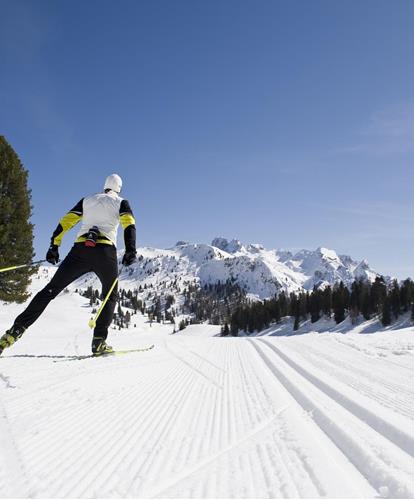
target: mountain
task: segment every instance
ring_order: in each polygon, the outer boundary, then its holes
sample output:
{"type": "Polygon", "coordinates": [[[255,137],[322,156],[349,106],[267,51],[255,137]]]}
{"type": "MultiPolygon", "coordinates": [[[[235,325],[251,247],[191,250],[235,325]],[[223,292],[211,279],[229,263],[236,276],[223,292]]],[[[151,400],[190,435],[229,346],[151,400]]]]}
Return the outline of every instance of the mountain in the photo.
{"type": "MultiPolygon", "coordinates": [[[[138,261],[131,266],[122,270],[121,278],[122,288],[133,290],[141,286],[144,299],[146,290],[159,293],[172,293],[178,300],[184,290],[191,284],[207,285],[219,282],[224,283],[228,280],[237,284],[253,297],[261,299],[270,297],[283,290],[288,293],[306,290],[312,290],[314,286],[322,287],[342,281],[348,286],[357,278],[373,281],[378,274],[372,270],[366,261],[356,261],[345,255],[338,255],[335,251],[320,247],[313,251],[305,250],[294,253],[282,250],[268,250],[259,244],[244,245],[238,240],[230,240],[220,237],[213,240],[211,245],[179,241],[174,247],[167,249],[159,249],[144,247],[138,249],[138,261]]],[[[80,280],[73,286],[78,287],[92,286],[98,288],[98,284],[95,277],[89,276],[80,280]]]]}

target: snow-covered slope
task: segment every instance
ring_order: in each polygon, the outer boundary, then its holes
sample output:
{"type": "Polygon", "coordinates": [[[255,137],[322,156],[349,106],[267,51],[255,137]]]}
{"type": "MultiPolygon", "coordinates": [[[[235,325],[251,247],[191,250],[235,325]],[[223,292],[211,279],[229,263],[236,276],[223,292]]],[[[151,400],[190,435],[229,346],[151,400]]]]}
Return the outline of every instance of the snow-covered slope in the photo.
{"type": "MultiPolygon", "coordinates": [[[[87,299],[69,291],[58,296],[22,339],[0,357],[0,497],[41,498],[127,498],[343,498],[414,497],[414,328],[373,333],[373,324],[347,332],[304,333],[310,325],[295,335],[278,324],[259,337],[216,338],[219,328],[208,325],[194,325],[176,335],[171,335],[171,325],[149,324],[144,316],[134,316],[136,327],[121,331],[111,330],[109,340],[118,350],[155,344],[151,351],[107,358],[73,359],[89,352],[91,333],[87,325],[90,313],[87,299]]],[[[0,330],[4,330],[25,306],[12,304],[0,308],[0,330]]],[[[33,282],[34,290],[45,283],[46,274],[33,282]]],[[[313,324],[313,328],[326,329],[329,325],[313,324]]]]}
{"type": "Polygon", "coordinates": [[[155,273],[157,281],[162,281],[170,272],[171,266],[166,267],[160,257],[159,251],[173,259],[179,271],[190,279],[198,279],[201,284],[221,282],[229,279],[235,281],[250,293],[261,298],[269,297],[282,290],[289,292],[303,289],[310,290],[315,286],[331,285],[342,280],[346,285],[350,285],[356,278],[374,280],[377,275],[365,261],[358,262],[345,255],[338,256],[335,251],[320,247],[314,251],[304,250],[295,254],[278,250],[268,250],[258,244],[244,246],[237,240],[229,241],[223,238],[215,238],[211,245],[186,243],[165,251],[147,249],[143,252],[147,268],[156,269],[155,273]],[[156,260],[158,265],[152,263],[156,260]]]}
{"type": "MultiPolygon", "coordinates": [[[[122,286],[127,289],[150,286],[159,293],[167,291],[177,296],[190,283],[207,284],[222,283],[228,280],[238,284],[250,294],[261,299],[270,297],[283,290],[289,293],[293,291],[312,290],[314,286],[332,285],[342,280],[346,285],[350,285],[356,278],[374,280],[377,275],[369,266],[366,261],[356,262],[350,256],[337,255],[335,251],[320,247],[316,251],[303,250],[295,254],[279,250],[268,250],[258,244],[244,246],[237,240],[230,241],[223,238],[215,238],[211,245],[203,244],[193,244],[181,241],[174,247],[166,250],[144,247],[138,249],[139,261],[122,272],[122,286]]],[[[75,283],[77,287],[91,285],[98,287],[96,279],[87,278],[75,283]]]]}

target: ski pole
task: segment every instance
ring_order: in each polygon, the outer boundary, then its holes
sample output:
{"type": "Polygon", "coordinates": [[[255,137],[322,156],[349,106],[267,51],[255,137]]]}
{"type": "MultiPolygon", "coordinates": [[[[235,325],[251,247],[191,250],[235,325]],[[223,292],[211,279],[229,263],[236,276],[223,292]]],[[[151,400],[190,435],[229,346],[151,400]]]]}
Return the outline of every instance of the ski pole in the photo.
{"type": "Polygon", "coordinates": [[[98,319],[112,292],[116,285],[119,280],[119,277],[123,269],[122,267],[118,275],[111,286],[107,294],[97,312],[95,316],[95,318],[91,318],[88,323],[88,325],[91,329],[95,328],[97,319],[98,319]]]}
{"type": "Polygon", "coordinates": [[[21,268],[33,266],[47,261],[45,260],[40,260],[27,264],[19,265],[8,267],[1,269],[0,268],[0,273],[9,271],[21,268]]]}

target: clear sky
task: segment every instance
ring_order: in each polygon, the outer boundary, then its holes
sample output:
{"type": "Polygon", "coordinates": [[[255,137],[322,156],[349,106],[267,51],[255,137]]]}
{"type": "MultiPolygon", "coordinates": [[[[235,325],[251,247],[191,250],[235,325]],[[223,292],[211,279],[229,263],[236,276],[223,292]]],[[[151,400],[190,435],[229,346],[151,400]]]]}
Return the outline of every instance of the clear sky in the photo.
{"type": "MultiPolygon", "coordinates": [[[[271,0],[52,0],[0,0],[0,133],[5,135],[30,173],[35,229],[35,247],[39,258],[43,257],[58,219],[84,195],[101,190],[106,176],[115,171],[124,178],[123,196],[129,199],[136,215],[138,241],[141,246],[170,247],[178,240],[209,243],[214,236],[236,237],[246,243],[260,242],[269,248],[308,249],[324,246],[360,259],[365,258],[379,272],[403,278],[414,275],[414,2],[410,0],[285,1],[271,0]]],[[[75,232],[66,235],[62,253],[69,249],[75,232]]]]}

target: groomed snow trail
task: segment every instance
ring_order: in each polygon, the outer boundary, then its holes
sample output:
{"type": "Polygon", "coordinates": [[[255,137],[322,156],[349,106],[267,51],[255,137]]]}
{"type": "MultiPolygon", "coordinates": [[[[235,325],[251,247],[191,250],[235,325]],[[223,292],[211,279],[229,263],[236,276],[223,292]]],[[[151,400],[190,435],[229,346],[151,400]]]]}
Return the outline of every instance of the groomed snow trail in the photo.
{"type": "MultiPolygon", "coordinates": [[[[88,353],[90,338],[85,330],[86,313],[68,332],[66,324],[51,329],[49,320],[44,319],[0,358],[0,497],[63,497],[227,498],[358,497],[414,497],[414,427],[411,350],[404,356],[393,355],[394,347],[383,357],[375,356],[375,348],[364,345],[359,338],[331,334],[290,337],[226,338],[210,337],[218,330],[205,326],[192,327],[178,335],[170,335],[170,327],[159,325],[150,326],[141,318],[136,329],[127,333],[111,333],[112,344],[119,349],[156,344],[152,351],[131,353],[125,356],[74,360],[70,356],[88,353]]],[[[62,297],[66,317],[70,309],[69,298],[62,297]]]]}

